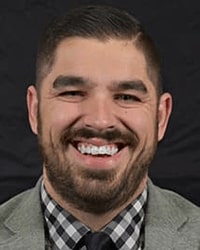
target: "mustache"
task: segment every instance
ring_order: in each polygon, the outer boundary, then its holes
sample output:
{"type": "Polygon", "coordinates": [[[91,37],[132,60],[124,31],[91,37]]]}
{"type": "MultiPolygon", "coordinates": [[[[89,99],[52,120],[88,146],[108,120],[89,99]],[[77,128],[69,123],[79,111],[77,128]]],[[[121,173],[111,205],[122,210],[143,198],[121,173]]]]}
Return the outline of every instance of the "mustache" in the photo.
{"type": "Polygon", "coordinates": [[[66,128],[61,135],[60,139],[62,146],[66,146],[71,142],[79,138],[89,139],[94,138],[104,139],[105,140],[109,142],[116,142],[128,145],[134,148],[138,145],[139,141],[139,138],[136,132],[127,130],[128,131],[120,131],[120,130],[116,128],[103,130],[100,131],[89,128],[74,128],[70,127],[72,128],[66,128]]]}

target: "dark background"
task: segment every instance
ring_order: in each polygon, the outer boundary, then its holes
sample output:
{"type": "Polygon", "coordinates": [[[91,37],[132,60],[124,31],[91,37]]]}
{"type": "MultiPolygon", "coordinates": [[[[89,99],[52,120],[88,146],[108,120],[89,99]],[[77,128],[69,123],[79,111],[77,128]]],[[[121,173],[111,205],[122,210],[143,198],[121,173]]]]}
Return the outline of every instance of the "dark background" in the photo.
{"type": "Polygon", "coordinates": [[[28,85],[34,83],[35,57],[38,38],[44,26],[56,15],[79,4],[94,3],[106,3],[121,7],[131,12],[140,19],[156,43],[163,62],[163,81],[164,89],[171,92],[173,96],[173,111],[169,126],[164,140],[160,143],[156,157],[150,169],[150,175],[154,182],[160,186],[176,191],[200,206],[200,92],[200,4],[199,0],[166,1],[154,0],[107,1],[31,0],[0,0],[0,203],[16,194],[34,185],[41,173],[42,166],[37,147],[37,139],[32,133],[28,124],[26,104],[26,90],[28,85]]]}

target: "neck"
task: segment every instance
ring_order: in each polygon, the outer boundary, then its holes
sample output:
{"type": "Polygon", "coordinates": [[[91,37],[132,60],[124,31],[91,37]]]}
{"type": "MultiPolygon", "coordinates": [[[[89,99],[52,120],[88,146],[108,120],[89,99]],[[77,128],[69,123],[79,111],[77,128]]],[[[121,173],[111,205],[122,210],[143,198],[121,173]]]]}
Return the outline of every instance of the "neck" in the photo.
{"type": "Polygon", "coordinates": [[[102,229],[104,227],[115,217],[122,211],[140,195],[144,189],[146,185],[147,181],[147,177],[145,177],[132,197],[125,203],[121,206],[115,209],[102,214],[98,214],[88,213],[81,210],[77,209],[69,203],[63,200],[62,197],[58,194],[56,192],[48,181],[44,178],[44,181],[45,187],[47,191],[51,196],[62,208],[70,213],[82,223],[89,227],[92,231],[98,231],[102,229]]]}

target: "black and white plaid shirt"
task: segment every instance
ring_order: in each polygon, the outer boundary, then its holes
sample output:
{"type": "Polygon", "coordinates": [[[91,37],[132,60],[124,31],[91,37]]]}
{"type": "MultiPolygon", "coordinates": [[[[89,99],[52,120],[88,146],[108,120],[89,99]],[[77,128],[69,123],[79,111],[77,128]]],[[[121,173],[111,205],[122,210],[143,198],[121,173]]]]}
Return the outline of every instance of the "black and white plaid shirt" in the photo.
{"type": "MultiPolygon", "coordinates": [[[[87,226],[83,224],[57,204],[50,196],[45,189],[44,184],[41,187],[41,198],[42,208],[45,220],[46,234],[51,245],[50,249],[57,250],[70,250],[74,249],[76,245],[84,235],[91,231],[87,226]]],[[[119,250],[139,250],[143,249],[144,239],[143,224],[145,211],[145,207],[147,199],[147,189],[145,188],[141,195],[137,199],[118,215],[102,230],[109,235],[119,250]]],[[[81,250],[87,249],[84,246],[81,250]]]]}

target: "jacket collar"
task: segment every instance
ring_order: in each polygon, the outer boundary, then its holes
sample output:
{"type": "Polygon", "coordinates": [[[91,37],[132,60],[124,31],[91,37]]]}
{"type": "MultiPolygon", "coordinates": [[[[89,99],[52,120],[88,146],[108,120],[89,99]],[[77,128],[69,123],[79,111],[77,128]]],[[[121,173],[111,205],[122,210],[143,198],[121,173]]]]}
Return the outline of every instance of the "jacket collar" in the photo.
{"type": "Polygon", "coordinates": [[[22,202],[17,204],[15,209],[13,213],[9,216],[5,222],[5,226],[10,232],[12,236],[4,242],[0,242],[0,249],[16,249],[17,245],[17,249],[44,250],[45,240],[44,232],[43,219],[40,203],[40,191],[39,193],[41,181],[41,179],[37,184],[35,188],[25,193],[25,198],[23,198],[22,202]]]}
{"type": "Polygon", "coordinates": [[[163,194],[163,191],[157,187],[154,186],[150,180],[148,182],[148,187],[149,193],[147,210],[145,220],[145,250],[156,249],[162,250],[163,249],[167,250],[174,249],[184,249],[191,249],[192,242],[185,240],[181,232],[182,227],[187,223],[188,217],[183,213],[182,209],[178,207],[178,203],[174,202],[173,204],[166,194],[167,193],[163,194]]]}

